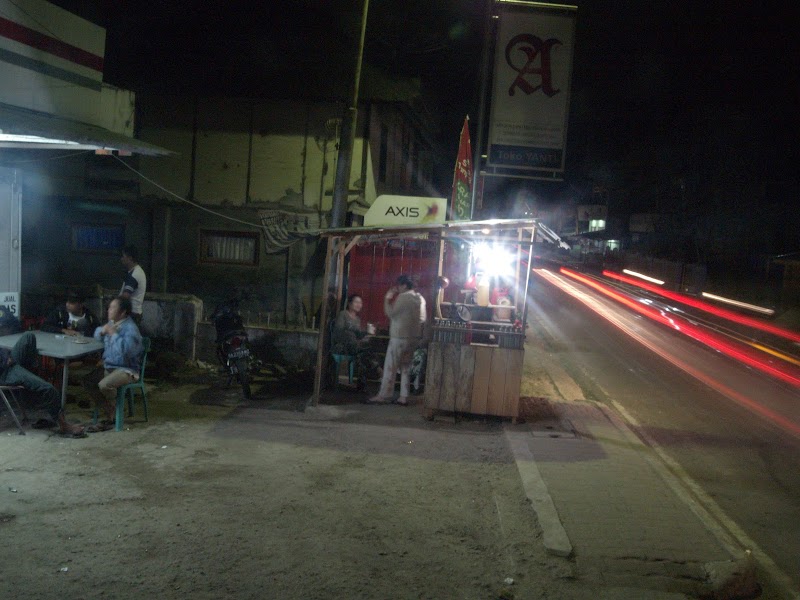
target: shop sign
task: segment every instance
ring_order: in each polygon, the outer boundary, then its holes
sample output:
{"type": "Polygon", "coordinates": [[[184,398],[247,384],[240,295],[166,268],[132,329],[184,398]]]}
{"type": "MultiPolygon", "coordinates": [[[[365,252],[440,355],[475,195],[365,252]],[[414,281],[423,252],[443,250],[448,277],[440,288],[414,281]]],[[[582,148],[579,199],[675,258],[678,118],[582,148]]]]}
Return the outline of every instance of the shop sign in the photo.
{"type": "Polygon", "coordinates": [[[375,201],[367,212],[364,218],[364,226],[419,225],[445,222],[447,201],[443,198],[387,195],[380,195],[375,201]]]}

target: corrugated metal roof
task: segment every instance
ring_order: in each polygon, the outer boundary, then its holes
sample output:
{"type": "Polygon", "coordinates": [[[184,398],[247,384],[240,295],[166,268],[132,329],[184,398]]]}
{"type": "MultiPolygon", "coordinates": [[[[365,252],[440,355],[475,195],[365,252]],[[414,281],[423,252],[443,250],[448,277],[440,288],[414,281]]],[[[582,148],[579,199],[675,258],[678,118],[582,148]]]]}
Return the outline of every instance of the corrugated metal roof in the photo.
{"type": "MultiPolygon", "coordinates": [[[[6,134],[34,136],[67,141],[79,144],[77,148],[116,150],[151,156],[164,156],[176,153],[143,141],[120,134],[101,127],[37,111],[0,103],[0,131],[6,134]]],[[[3,144],[7,147],[48,148],[63,148],[67,146],[28,142],[20,143],[10,142],[3,144]]]]}

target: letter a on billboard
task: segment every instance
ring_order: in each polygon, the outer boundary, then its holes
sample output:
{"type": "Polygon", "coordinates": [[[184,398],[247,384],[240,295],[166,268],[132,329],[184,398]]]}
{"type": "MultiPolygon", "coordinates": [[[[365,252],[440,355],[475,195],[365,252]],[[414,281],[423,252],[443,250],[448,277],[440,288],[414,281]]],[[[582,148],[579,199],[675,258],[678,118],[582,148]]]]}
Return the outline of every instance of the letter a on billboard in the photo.
{"type": "Polygon", "coordinates": [[[489,166],[523,170],[562,173],[564,169],[574,38],[576,7],[535,3],[503,1],[498,3],[498,12],[487,162],[489,166]]]}

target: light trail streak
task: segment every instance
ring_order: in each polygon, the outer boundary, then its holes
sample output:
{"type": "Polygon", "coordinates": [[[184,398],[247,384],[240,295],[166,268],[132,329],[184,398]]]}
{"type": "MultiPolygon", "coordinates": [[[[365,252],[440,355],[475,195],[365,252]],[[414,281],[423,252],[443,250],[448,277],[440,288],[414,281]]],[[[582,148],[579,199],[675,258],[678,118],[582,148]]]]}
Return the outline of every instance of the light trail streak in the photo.
{"type": "Polygon", "coordinates": [[[800,378],[795,376],[764,361],[761,357],[753,355],[744,348],[739,348],[715,335],[706,332],[700,328],[679,317],[670,317],[650,307],[634,301],[623,295],[593,280],[578,273],[562,267],[560,272],[589,286],[603,294],[614,299],[655,321],[668,326],[724,354],[794,386],[800,387],[800,378]]]}
{"type": "MultiPolygon", "coordinates": [[[[800,361],[793,356],[764,344],[760,344],[742,335],[734,330],[728,330],[725,335],[736,340],[736,341],[771,355],[784,361],[800,367],[800,361]]],[[[613,279],[624,279],[626,278],[616,277],[610,270],[603,273],[613,279]]],[[[703,324],[710,329],[717,329],[711,322],[707,322],[703,324]]],[[[692,320],[697,321],[703,320],[693,316],[692,320]]],[[[637,287],[642,288],[643,286],[637,284],[637,287]]],[[[636,284],[639,282],[631,282],[636,284]]],[[[742,315],[735,315],[739,317],[742,315]]],[[[760,325],[763,323],[757,323],[760,325]]],[[[660,288],[658,291],[661,292],[660,288]]]]}
{"type": "Polygon", "coordinates": [[[663,285],[665,282],[661,280],[627,269],[623,269],[623,273],[654,283],[658,285],[663,285]]]}
{"type": "MultiPolygon", "coordinates": [[[[599,302],[578,288],[562,280],[555,275],[543,269],[533,269],[534,273],[575,298],[623,332],[665,360],[719,393],[778,426],[785,431],[800,439],[800,425],[777,412],[770,409],[722,383],[650,341],[631,327],[599,302]]],[[[562,268],[563,273],[632,308],[638,313],[650,318],[652,313],[658,315],[657,321],[679,331],[686,332],[682,328],[672,324],[673,320],[644,305],[634,302],[611,290],[603,290],[602,286],[588,278],[562,268]]],[[[793,385],[800,385],[800,380],[793,378],[793,385]]]]}
{"type": "Polygon", "coordinates": [[[706,292],[700,293],[703,297],[743,308],[770,316],[774,314],[774,310],[743,302],[723,297],[706,292]]]}
{"type": "MultiPolygon", "coordinates": [[[[756,342],[736,331],[731,329],[723,332],[725,336],[733,339],[740,343],[751,347],[794,365],[800,367],[800,360],[775,348],[756,342]]],[[[721,328],[709,321],[705,322],[700,318],[696,317],[692,317],[692,321],[701,321],[701,325],[709,329],[719,331],[726,328],[721,328]]],[[[669,308],[664,309],[669,311],[669,308]]]]}
{"type": "Polygon", "coordinates": [[[683,294],[669,291],[611,271],[604,270],[602,274],[607,277],[633,285],[675,301],[704,311],[740,324],[752,327],[765,332],[770,333],[791,341],[800,343],[800,334],[759,320],[754,318],[712,305],[683,294]]]}

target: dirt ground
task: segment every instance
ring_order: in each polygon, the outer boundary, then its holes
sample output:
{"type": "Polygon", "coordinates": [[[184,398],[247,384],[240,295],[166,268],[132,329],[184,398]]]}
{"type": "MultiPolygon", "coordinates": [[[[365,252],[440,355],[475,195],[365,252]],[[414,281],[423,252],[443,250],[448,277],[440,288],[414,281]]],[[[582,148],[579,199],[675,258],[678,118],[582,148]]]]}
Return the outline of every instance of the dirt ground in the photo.
{"type": "MultiPolygon", "coordinates": [[[[504,441],[501,422],[489,420],[425,421],[418,407],[368,406],[353,392],[339,392],[318,409],[301,411],[309,394],[308,383],[256,382],[253,401],[243,403],[236,389],[226,390],[217,382],[194,379],[175,383],[149,381],[151,419],[145,424],[139,411],[122,432],[101,432],[84,439],[63,439],[50,430],[28,430],[27,436],[18,436],[9,418],[0,419],[0,598],[302,598],[425,599],[596,598],[575,576],[571,561],[546,554],[534,511],[526,500],[517,468],[504,441]]],[[[550,394],[553,385],[528,360],[525,393],[550,394]]],[[[70,419],[87,421],[89,413],[69,404],[70,419]]]]}

